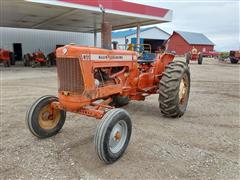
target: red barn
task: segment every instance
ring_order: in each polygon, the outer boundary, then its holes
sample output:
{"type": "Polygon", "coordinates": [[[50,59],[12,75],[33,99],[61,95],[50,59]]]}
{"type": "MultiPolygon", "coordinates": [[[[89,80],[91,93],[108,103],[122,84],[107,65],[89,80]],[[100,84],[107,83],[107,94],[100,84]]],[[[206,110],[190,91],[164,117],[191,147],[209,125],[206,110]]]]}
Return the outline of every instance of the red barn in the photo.
{"type": "Polygon", "coordinates": [[[169,38],[167,42],[167,49],[171,51],[175,51],[176,53],[176,55],[184,55],[188,52],[194,47],[199,51],[202,52],[206,52],[213,51],[214,49],[214,43],[210,40],[203,34],[199,33],[187,32],[178,31],[174,31],[172,35],[169,38]]]}

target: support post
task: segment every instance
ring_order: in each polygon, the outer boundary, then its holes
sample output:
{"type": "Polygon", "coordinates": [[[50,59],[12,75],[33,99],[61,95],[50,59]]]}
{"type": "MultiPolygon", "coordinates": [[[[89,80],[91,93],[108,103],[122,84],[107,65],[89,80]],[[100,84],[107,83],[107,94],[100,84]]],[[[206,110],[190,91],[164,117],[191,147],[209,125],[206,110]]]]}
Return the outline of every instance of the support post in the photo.
{"type": "Polygon", "coordinates": [[[106,22],[105,21],[105,11],[104,7],[100,6],[100,8],[102,12],[102,18],[101,33],[101,47],[105,49],[110,49],[111,51],[112,47],[112,25],[110,23],[106,22]]]}
{"type": "Polygon", "coordinates": [[[112,26],[111,24],[107,22],[103,22],[102,24],[101,39],[102,48],[107,49],[112,49],[112,26]]]}
{"type": "Polygon", "coordinates": [[[137,35],[136,40],[136,44],[140,44],[140,24],[137,24],[137,30],[136,37],[137,35]]]}
{"type": "Polygon", "coordinates": [[[97,47],[97,33],[98,32],[94,31],[94,47],[97,47]]]}

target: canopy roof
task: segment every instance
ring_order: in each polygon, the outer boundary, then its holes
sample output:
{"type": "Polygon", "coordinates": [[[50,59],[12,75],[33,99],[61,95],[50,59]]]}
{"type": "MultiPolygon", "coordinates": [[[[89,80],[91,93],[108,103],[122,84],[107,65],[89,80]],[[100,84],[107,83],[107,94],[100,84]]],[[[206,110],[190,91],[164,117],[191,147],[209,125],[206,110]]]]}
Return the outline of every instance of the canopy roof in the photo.
{"type": "Polygon", "coordinates": [[[120,0],[108,1],[110,0],[37,0],[21,0],[15,1],[11,0],[1,1],[1,17],[0,26],[4,27],[25,28],[39,29],[64,31],[83,32],[92,32],[101,30],[102,12],[100,7],[104,7],[106,14],[106,21],[112,24],[114,30],[135,27],[139,23],[142,25],[148,25],[172,21],[172,12],[171,10],[132,3],[126,1],[120,0]]]}

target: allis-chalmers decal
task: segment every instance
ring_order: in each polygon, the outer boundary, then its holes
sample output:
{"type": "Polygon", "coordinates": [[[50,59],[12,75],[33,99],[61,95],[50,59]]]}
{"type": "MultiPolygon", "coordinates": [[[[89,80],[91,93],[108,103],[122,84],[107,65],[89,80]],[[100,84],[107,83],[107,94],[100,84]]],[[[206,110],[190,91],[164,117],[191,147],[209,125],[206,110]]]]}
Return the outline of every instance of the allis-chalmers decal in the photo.
{"type": "Polygon", "coordinates": [[[112,55],[96,54],[82,54],[82,56],[81,56],[83,60],[111,60],[109,59],[114,60],[112,59],[116,60],[120,60],[129,61],[133,60],[133,56],[131,55],[112,55]]]}

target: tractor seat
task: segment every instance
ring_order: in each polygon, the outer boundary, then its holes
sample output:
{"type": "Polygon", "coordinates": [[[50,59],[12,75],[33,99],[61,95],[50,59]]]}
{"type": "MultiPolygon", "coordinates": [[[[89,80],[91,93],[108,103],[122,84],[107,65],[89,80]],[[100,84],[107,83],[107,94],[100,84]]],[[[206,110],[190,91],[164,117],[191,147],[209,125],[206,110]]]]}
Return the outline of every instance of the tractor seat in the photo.
{"type": "Polygon", "coordinates": [[[138,63],[142,64],[140,63],[151,63],[155,61],[156,55],[155,53],[143,52],[143,54],[139,57],[138,62],[138,63]]]}

